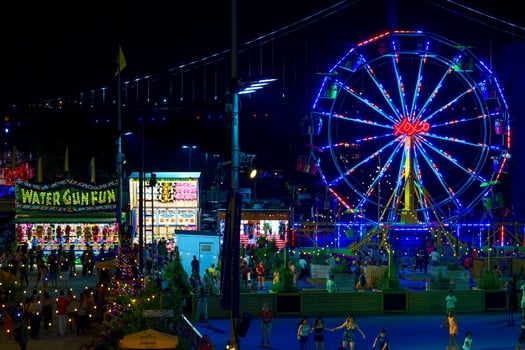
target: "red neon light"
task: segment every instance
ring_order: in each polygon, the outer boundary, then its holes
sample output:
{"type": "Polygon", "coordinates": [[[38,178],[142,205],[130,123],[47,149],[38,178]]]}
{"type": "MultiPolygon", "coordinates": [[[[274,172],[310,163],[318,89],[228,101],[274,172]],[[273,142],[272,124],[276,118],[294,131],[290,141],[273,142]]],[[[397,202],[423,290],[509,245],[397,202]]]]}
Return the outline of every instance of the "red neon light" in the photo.
{"type": "Polygon", "coordinates": [[[406,117],[399,123],[394,125],[394,136],[397,136],[401,134],[404,134],[408,136],[411,136],[417,133],[423,132],[427,132],[430,128],[430,124],[427,122],[423,122],[420,120],[413,123],[406,117]]]}

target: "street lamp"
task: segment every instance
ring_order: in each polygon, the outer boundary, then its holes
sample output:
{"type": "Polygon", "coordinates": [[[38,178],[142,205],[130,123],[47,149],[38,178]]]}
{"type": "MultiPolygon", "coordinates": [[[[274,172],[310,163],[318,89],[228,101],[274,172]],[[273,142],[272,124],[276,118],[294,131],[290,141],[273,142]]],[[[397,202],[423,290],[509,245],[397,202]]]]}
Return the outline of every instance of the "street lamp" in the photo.
{"type": "Polygon", "coordinates": [[[182,145],[183,150],[184,149],[187,149],[188,151],[189,156],[188,157],[188,171],[191,171],[192,169],[192,150],[196,149],[197,147],[197,145],[182,145]]]}
{"type": "MultiPolygon", "coordinates": [[[[231,0],[231,78],[230,83],[231,105],[226,107],[231,113],[231,179],[230,195],[226,218],[225,237],[223,247],[223,257],[224,263],[222,267],[222,278],[226,279],[223,284],[228,291],[229,295],[223,296],[223,305],[229,306],[230,312],[230,340],[227,345],[227,349],[232,350],[240,350],[240,346],[237,331],[237,319],[240,315],[240,310],[238,302],[240,295],[240,280],[239,276],[240,272],[239,256],[240,252],[240,232],[242,199],[239,193],[239,171],[241,154],[239,143],[239,93],[243,91],[238,80],[238,72],[237,61],[238,57],[237,32],[237,0],[231,0]]],[[[249,324],[249,320],[243,319],[240,325],[240,329],[247,328],[249,324]]],[[[258,85],[250,93],[259,89],[258,85]]],[[[264,86],[268,82],[261,82],[264,86]]]]}

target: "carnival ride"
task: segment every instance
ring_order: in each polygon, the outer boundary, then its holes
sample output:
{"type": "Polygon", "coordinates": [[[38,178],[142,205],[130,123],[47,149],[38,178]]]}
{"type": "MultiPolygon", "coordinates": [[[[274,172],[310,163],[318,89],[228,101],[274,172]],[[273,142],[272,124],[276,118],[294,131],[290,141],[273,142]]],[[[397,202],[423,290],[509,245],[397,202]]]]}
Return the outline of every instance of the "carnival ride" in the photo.
{"type": "Polygon", "coordinates": [[[361,42],[349,49],[323,77],[309,116],[311,125],[309,163],[314,162],[327,192],[354,218],[347,227],[366,227],[366,233],[352,245],[354,249],[378,236],[383,246],[394,232],[421,231],[432,234],[437,241],[446,240],[451,245],[462,245],[457,225],[474,224],[479,236],[483,230],[493,231],[488,213],[504,205],[505,185],[511,157],[511,123],[507,104],[500,84],[488,65],[474,55],[470,48],[432,33],[396,30],[386,32],[361,42]]]}

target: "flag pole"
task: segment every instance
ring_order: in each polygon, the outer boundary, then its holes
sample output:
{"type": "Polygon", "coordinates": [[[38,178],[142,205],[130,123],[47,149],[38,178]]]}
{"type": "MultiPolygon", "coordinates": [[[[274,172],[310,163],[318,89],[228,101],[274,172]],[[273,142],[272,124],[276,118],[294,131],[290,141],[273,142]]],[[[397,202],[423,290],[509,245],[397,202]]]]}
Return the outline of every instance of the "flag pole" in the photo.
{"type": "Polygon", "coordinates": [[[121,85],[121,70],[125,67],[126,63],[121,46],[119,44],[119,49],[117,59],[117,73],[116,71],[117,79],[117,171],[118,193],[116,213],[116,220],[120,230],[122,224],[122,213],[123,191],[123,170],[122,166],[123,161],[122,150],[122,118],[121,85]]]}

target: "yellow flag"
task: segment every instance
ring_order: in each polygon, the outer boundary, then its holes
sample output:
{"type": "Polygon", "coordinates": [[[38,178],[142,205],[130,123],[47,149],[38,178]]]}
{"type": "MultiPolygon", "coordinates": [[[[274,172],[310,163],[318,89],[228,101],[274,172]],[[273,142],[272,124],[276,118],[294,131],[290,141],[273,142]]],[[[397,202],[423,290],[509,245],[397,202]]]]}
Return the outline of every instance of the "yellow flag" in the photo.
{"type": "Polygon", "coordinates": [[[115,77],[119,75],[122,70],[127,66],[127,63],[121,46],[119,44],[119,50],[117,58],[117,70],[115,74],[115,77]]]}
{"type": "Polygon", "coordinates": [[[40,157],[38,158],[37,167],[37,174],[36,179],[37,183],[42,183],[43,181],[43,172],[42,157],[40,157]]]}
{"type": "Polygon", "coordinates": [[[68,172],[70,171],[69,164],[69,150],[68,146],[66,146],[64,160],[64,172],[68,172]]]}
{"type": "Polygon", "coordinates": [[[90,181],[91,183],[95,183],[96,181],[95,161],[95,157],[92,157],[90,162],[89,171],[90,181]]]}

